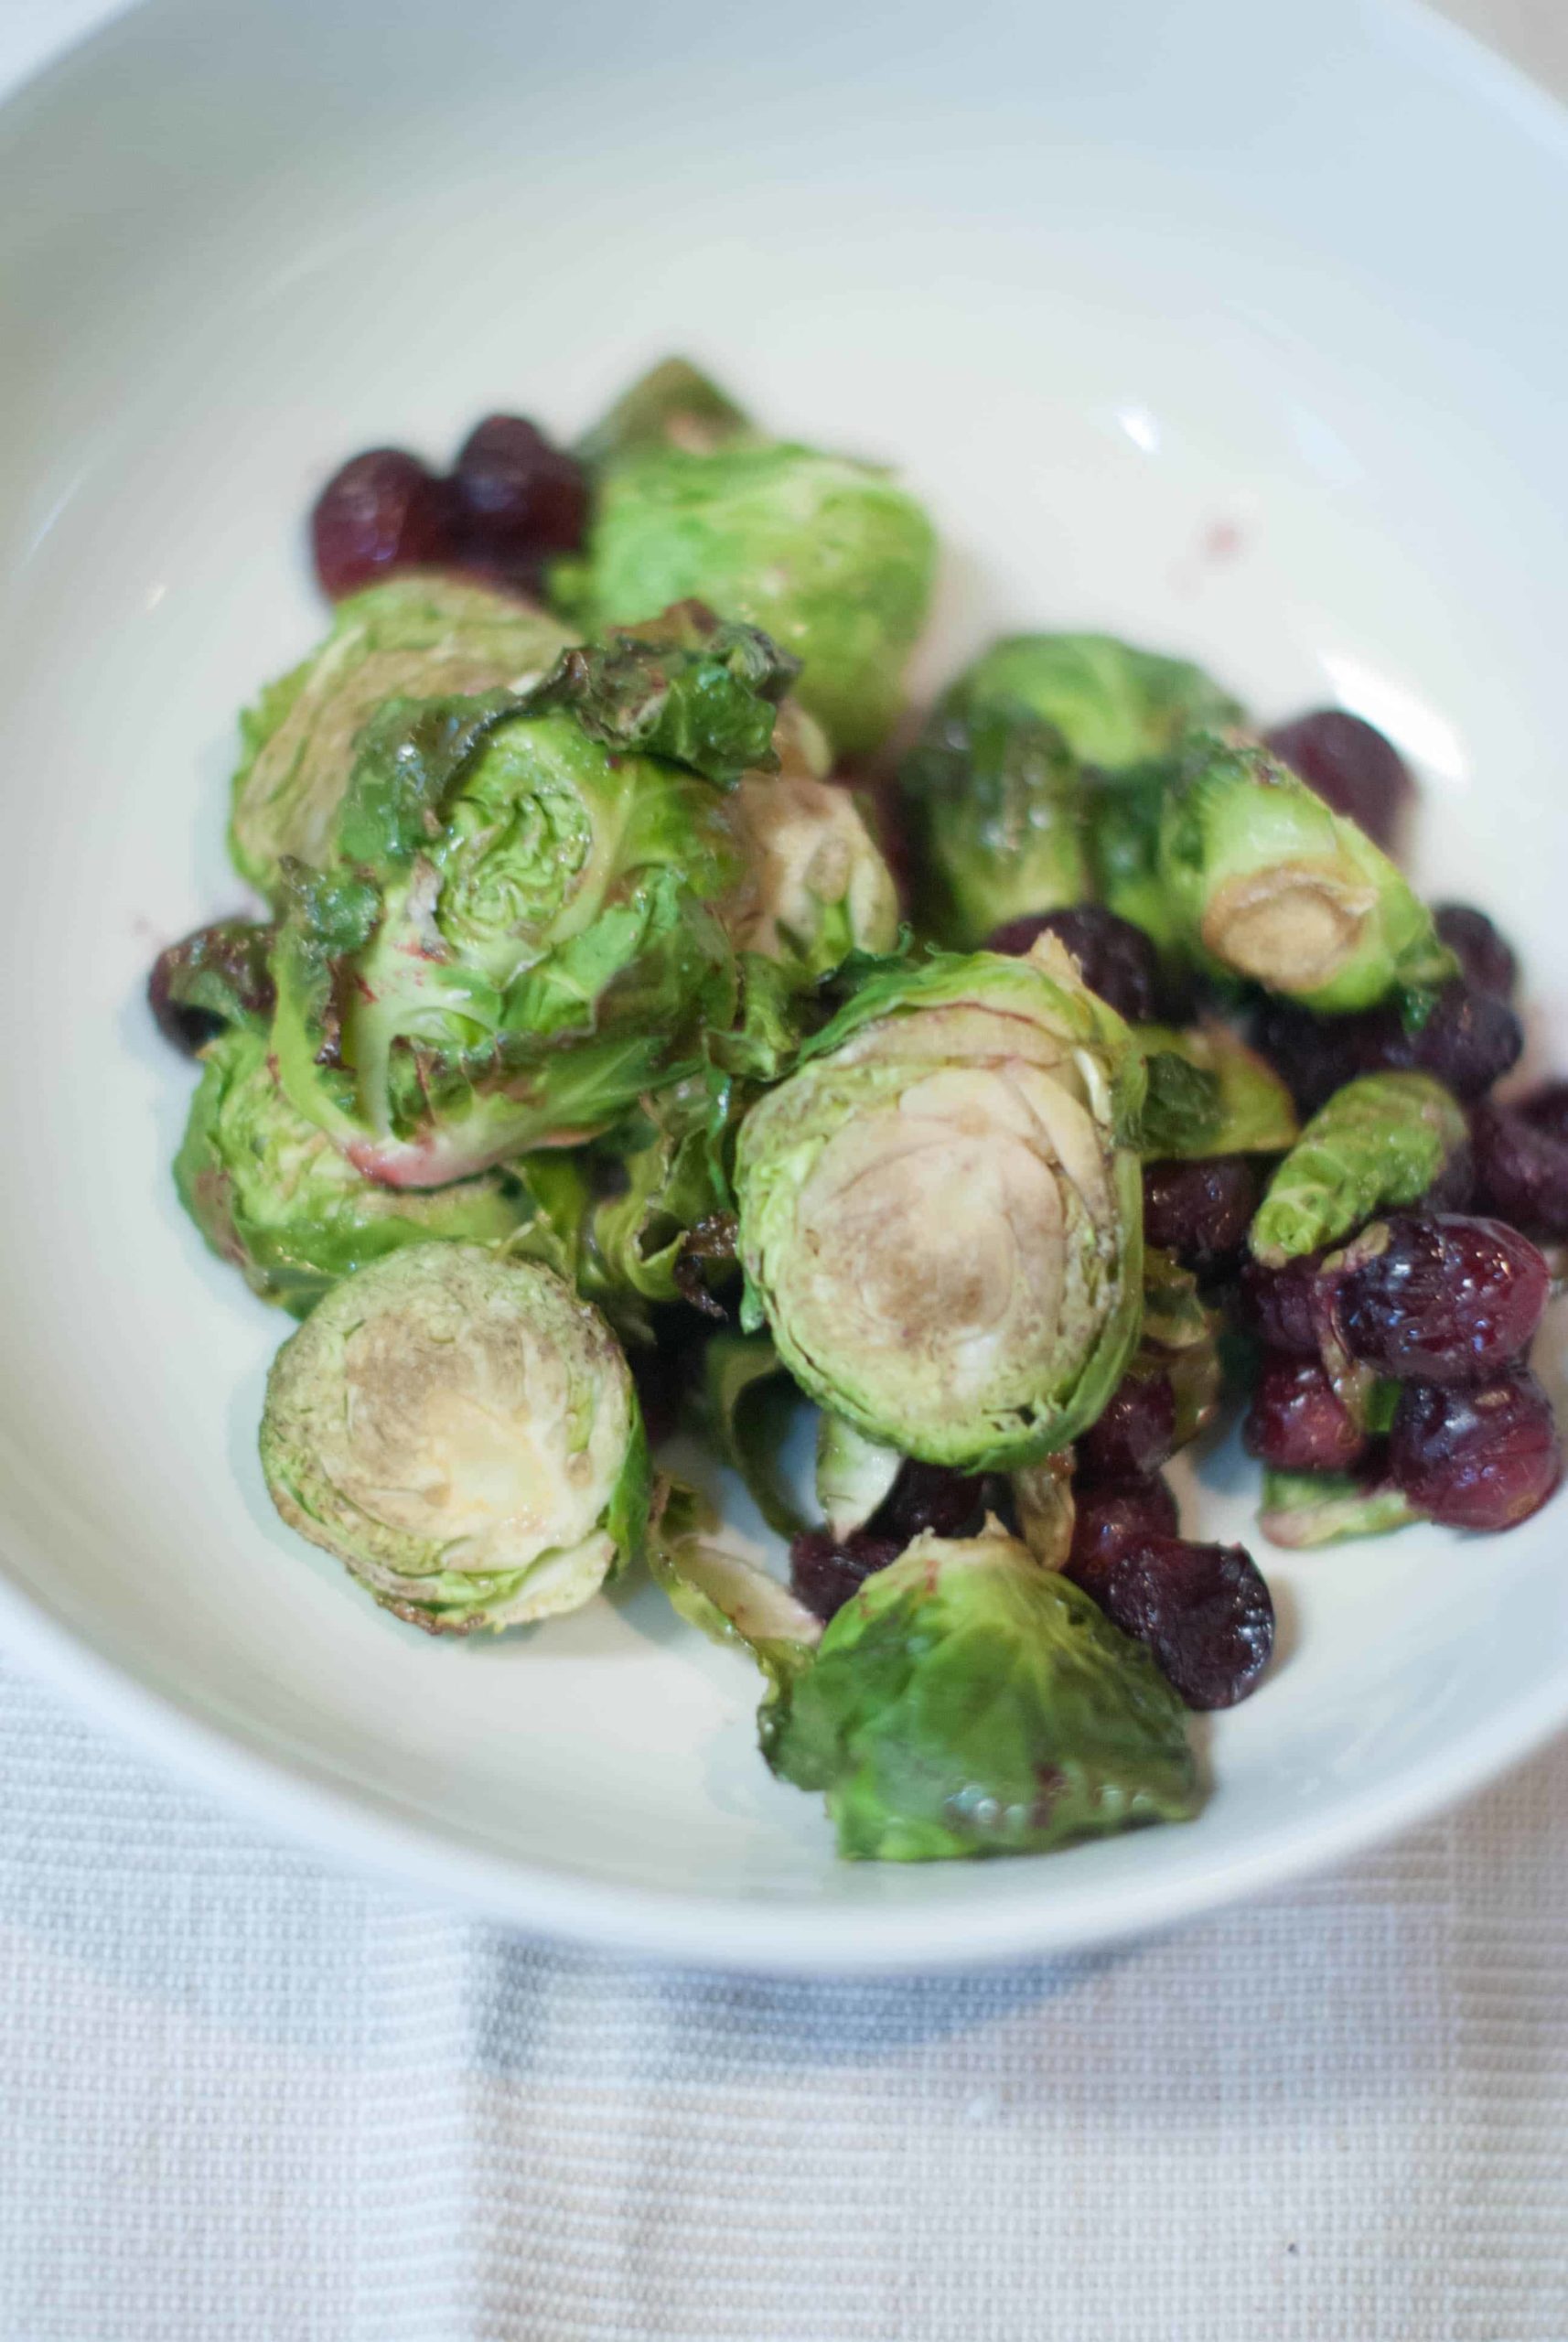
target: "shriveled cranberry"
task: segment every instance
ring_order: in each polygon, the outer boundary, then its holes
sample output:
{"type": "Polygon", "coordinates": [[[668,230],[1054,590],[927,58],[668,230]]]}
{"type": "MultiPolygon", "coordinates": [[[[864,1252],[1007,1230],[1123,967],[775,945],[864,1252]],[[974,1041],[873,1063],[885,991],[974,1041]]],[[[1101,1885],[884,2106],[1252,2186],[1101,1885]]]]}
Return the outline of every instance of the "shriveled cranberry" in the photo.
{"type": "Polygon", "coordinates": [[[1532,1126],[1562,1140],[1568,1141],[1568,1081],[1555,1080],[1540,1086],[1530,1092],[1509,1102],[1532,1126]]]}
{"type": "Polygon", "coordinates": [[[1380,846],[1391,850],[1415,794],[1414,784],[1402,758],[1385,736],[1366,721],[1337,708],[1310,713],[1268,733],[1265,745],[1297,773],[1336,811],[1350,818],[1380,846]]]}
{"type": "Polygon", "coordinates": [[[1252,1028],[1255,1044],[1285,1080],[1300,1112],[1310,1115],[1359,1070],[1355,1049],[1355,1029],[1360,1020],[1348,1016],[1319,1016],[1292,1002],[1270,999],[1259,1010],[1252,1028]]]}
{"type": "Polygon", "coordinates": [[[1476,1175],[1473,1145],[1467,1136],[1450,1149],[1436,1176],[1419,1201],[1419,1209],[1427,1214],[1463,1212],[1468,1210],[1476,1199],[1476,1175]]]}
{"type": "Polygon", "coordinates": [[[1439,938],[1457,958],[1464,979],[1476,990],[1510,1000],[1519,976],[1515,952],[1486,913],[1475,907],[1458,902],[1437,906],[1433,916],[1439,938]]]}
{"type": "Polygon", "coordinates": [[[446,486],[419,458],[401,449],[381,447],[354,457],[331,477],[316,501],[310,522],[315,564],[322,587],[335,600],[403,568],[449,562],[455,555],[451,500],[446,486]]]}
{"type": "Polygon", "coordinates": [[[1568,1240],[1568,1136],[1560,1136],[1519,1109],[1486,1101],[1475,1107],[1471,1123],[1478,1199],[1498,1216],[1538,1238],[1552,1241],[1568,1240]]]}
{"type": "Polygon", "coordinates": [[[1355,1466],[1367,1454],[1368,1439],[1349,1415],[1320,1360],[1272,1353],[1262,1362],[1241,1436],[1247,1451],[1275,1469],[1294,1471],[1316,1469],[1344,1471],[1355,1466]]]}
{"type": "Polygon", "coordinates": [[[165,948],[155,962],[147,984],[148,1004],[163,1037],[184,1054],[194,1055],[227,1026],[242,1018],[269,1019],[276,998],[269,962],[274,929],[239,918],[215,922],[165,948]]]}
{"type": "Polygon", "coordinates": [[[1081,1434],[1075,1446],[1075,1479],[1089,1483],[1123,1481],[1156,1472],[1169,1457],[1175,1439],[1176,1414],[1175,1392],[1166,1375],[1129,1375],[1119,1384],[1098,1420],[1081,1434]]]}
{"type": "Polygon", "coordinates": [[[1274,1610],[1266,1584],[1246,1550],[1161,1536],[1146,1538],[1125,1550],[1106,1574],[1101,1605],[1114,1623],[1146,1645],[1169,1681],[1190,1708],[1208,1711],[1232,1706],[1251,1692],[1273,1653],[1274,1610]]]}
{"type": "Polygon", "coordinates": [[[1464,1390],[1412,1382],[1402,1391],[1390,1435],[1390,1465],[1394,1480],[1412,1504],[1444,1524],[1485,1532],[1513,1528],[1541,1507],[1558,1485],[1562,1466],[1560,1439],[1550,1400],[1533,1373],[1520,1367],[1487,1384],[1464,1390]]]}
{"type": "Polygon", "coordinates": [[[1260,1198],[1259,1172],[1251,1157],[1231,1155],[1194,1161],[1163,1159],[1146,1164],[1143,1171],[1144,1233],[1148,1243],[1172,1251],[1187,1267],[1205,1271],[1230,1259],[1241,1247],[1260,1198]]]}
{"type": "Polygon", "coordinates": [[[1241,1268],[1238,1289],[1241,1323],[1269,1348],[1300,1358],[1318,1358],[1321,1345],[1319,1316],[1322,1253],[1316,1253],[1289,1261],[1279,1268],[1269,1268],[1250,1258],[1241,1268]]]}
{"type": "Polygon", "coordinates": [[[903,1547],[897,1540],[857,1531],[839,1541],[824,1529],[801,1532],[792,1540],[790,1549],[790,1584],[799,1599],[823,1620],[829,1620],[851,1599],[868,1576],[897,1560],[903,1547]]]}
{"type": "Polygon", "coordinates": [[[908,1458],[901,1466],[897,1479],[869,1525],[875,1535],[896,1539],[899,1550],[916,1537],[926,1532],[945,1538],[961,1538],[978,1533],[986,1511],[987,1486],[984,1477],[965,1475],[954,1469],[908,1458]]]}
{"type": "Polygon", "coordinates": [[[1425,1217],[1402,1215],[1389,1219],[1384,1250],[1347,1272],[1338,1290],[1339,1326],[1351,1354],[1386,1376],[1444,1385],[1478,1384],[1491,1380],[1526,1350],[1539,1325],[1550,1294],[1547,1262],[1530,1240],[1498,1220],[1451,1215],[1425,1217]]]}
{"type": "Polygon", "coordinates": [[[475,427],[459,452],[452,480],[456,521],[465,559],[475,558],[523,578],[536,572],[548,555],[578,550],[583,541],[590,496],[585,468],[571,454],[553,446],[532,423],[517,415],[491,414],[475,427]]]}
{"type": "Polygon", "coordinates": [[[1396,1009],[1378,1009],[1355,1021],[1359,1028],[1355,1042],[1360,1070],[1412,1069],[1427,1072],[1466,1101],[1479,1097],[1517,1063],[1524,1043],[1521,1023],[1506,1000],[1479,990],[1459,977],[1444,985],[1425,1023],[1416,1032],[1406,1031],[1396,1009]]]}
{"type": "Polygon", "coordinates": [[[1099,904],[1081,904],[1006,922],[991,936],[985,948],[1004,953],[1026,953],[1043,932],[1055,935],[1077,960],[1087,986],[1133,1023],[1156,1022],[1165,1005],[1165,989],[1156,949],[1144,930],[1099,904]]]}
{"type": "Polygon", "coordinates": [[[1064,1573],[1099,1600],[1110,1568],[1130,1546],[1151,1537],[1176,1536],[1180,1523],[1176,1499],[1164,1477],[1148,1477],[1075,1489],[1075,1513],[1072,1540],[1064,1573]]]}

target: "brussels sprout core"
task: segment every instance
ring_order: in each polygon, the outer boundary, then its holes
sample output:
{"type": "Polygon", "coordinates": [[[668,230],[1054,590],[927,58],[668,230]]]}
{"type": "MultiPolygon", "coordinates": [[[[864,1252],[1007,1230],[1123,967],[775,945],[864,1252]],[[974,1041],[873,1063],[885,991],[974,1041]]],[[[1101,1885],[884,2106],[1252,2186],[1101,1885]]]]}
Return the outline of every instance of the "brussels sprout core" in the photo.
{"type": "Polygon", "coordinates": [[[650,1497],[646,1445],[628,1367],[606,1325],[552,1270],[462,1244],[411,1246],[339,1284],[280,1352],[270,1377],[260,1445],[268,1488],[282,1517],[312,1542],[337,1554],[385,1607],[435,1633],[495,1629],[578,1607],[641,1546],[650,1497]]]}
{"type": "Polygon", "coordinates": [[[1376,887],[1348,880],[1337,871],[1303,864],[1284,864],[1228,883],[1217,891],[1203,913],[1199,932],[1206,950],[1228,967],[1273,989],[1294,994],[1320,991],[1353,959],[1378,903],[1376,887]]]}
{"type": "Polygon", "coordinates": [[[874,978],[811,1046],[803,1067],[755,1107],[741,1128],[735,1180],[753,1320],[766,1315],[785,1364],[810,1392],[871,1437],[928,1461],[991,1469],[1026,1463],[1066,1444],[1098,1411],[1123,1366],[1137,1317],[1141,1220],[1136,1160],[1126,1142],[1141,1095],[1142,1062],[1125,1025],[1079,983],[1070,960],[1049,941],[1026,961],[978,954],[874,978]]]}

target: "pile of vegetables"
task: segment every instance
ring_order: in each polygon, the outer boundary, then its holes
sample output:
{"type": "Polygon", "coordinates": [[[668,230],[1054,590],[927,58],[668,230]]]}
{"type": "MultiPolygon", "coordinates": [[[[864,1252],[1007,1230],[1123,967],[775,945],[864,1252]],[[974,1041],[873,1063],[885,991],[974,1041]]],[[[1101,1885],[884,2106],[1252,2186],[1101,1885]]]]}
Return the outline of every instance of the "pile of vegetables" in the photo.
{"type": "Polygon", "coordinates": [[[489,417],[442,476],[401,449],[370,450],[333,476],[312,516],[317,570],[338,605],[327,640],[244,714],[229,830],[235,867],[266,906],[171,945],[152,973],[153,1013],[201,1070],[174,1176],[190,1219],[255,1293],[302,1319],[272,1370],[260,1446],[277,1509],[398,1617],[436,1633],[502,1628],[563,1613],[645,1566],[686,1619],[757,1662],[763,1755],[780,1777],[823,1794],[844,1855],[900,1860],[1025,1852],[1196,1812],[1202,1798],[1185,1716],[1247,1696],[1271,1660],[1273,1606],[1251,1553],[1183,1537],[1165,1464],[1237,1410],[1264,1469],[1263,1534],[1297,1548],[1429,1520],[1498,1531],[1536,1510],[1558,1482],[1557,1427],[1525,1359],[1551,1286],[1541,1243],[1568,1238],[1568,1090],[1498,1105],[1489,1093],[1520,1053],[1512,954],[1479,911],[1424,905],[1393,858],[1412,787],[1392,746],[1354,717],[1326,710],[1269,736],[1200,668],[1099,635],[1034,633],[998,641],[953,682],[898,753],[903,669],[925,619],[937,550],[922,510],[884,470],[768,437],[713,383],[674,360],[638,383],[572,452],[517,417],[489,417]],[[728,1548],[709,1508],[659,1461],[678,1427],[741,1472],[791,1551],[789,1585],[728,1548]],[[818,1415],[815,1503],[787,1483],[783,1445],[804,1405],[818,1415]]]}

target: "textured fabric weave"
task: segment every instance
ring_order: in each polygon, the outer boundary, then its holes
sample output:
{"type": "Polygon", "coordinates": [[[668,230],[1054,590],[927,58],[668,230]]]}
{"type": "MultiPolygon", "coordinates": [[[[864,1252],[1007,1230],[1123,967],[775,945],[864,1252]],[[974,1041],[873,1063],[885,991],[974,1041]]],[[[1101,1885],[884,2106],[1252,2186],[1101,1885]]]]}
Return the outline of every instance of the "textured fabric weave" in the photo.
{"type": "Polygon", "coordinates": [[[1340,1873],[1137,1950],[953,1978],[815,1984],[677,1972],[522,1942],[326,1872],[165,1779],[16,1675],[0,1684],[0,2328],[3,2342],[1566,2342],[1568,2310],[1568,1746],[1461,1812],[1340,1873]]]}

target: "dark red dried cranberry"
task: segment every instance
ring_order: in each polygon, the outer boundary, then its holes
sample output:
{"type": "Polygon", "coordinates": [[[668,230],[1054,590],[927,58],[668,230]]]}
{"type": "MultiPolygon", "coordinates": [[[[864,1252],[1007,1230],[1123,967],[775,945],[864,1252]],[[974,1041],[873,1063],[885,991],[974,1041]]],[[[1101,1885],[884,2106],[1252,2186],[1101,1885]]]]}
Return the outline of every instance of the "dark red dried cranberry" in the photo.
{"type": "Polygon", "coordinates": [[[1384,1250],[1345,1273],[1338,1293],[1339,1326],[1351,1354],[1386,1376],[1448,1386],[1489,1381],[1527,1349],[1543,1314],[1550,1289],[1548,1263],[1530,1241],[1499,1220],[1455,1216],[1401,1216],[1389,1219],[1384,1250]]]}
{"type": "Polygon", "coordinates": [[[1484,1102],[1474,1109],[1471,1124],[1478,1199],[1493,1212],[1537,1238],[1552,1241],[1568,1240],[1568,1141],[1517,1108],[1484,1102]]]}
{"type": "Polygon", "coordinates": [[[1150,1244],[1172,1251],[1185,1265],[1195,1270],[1208,1270],[1233,1258],[1243,1243],[1260,1197],[1259,1173],[1251,1157],[1230,1155],[1194,1161],[1161,1159],[1144,1166],[1144,1236],[1150,1244]]]}
{"type": "Polygon", "coordinates": [[[1272,1353],[1263,1359],[1241,1437],[1248,1452],[1280,1470],[1348,1470],[1367,1453],[1368,1438],[1352,1420],[1320,1360],[1272,1353]]]}
{"type": "Polygon", "coordinates": [[[1279,1268],[1269,1268],[1250,1258],[1241,1269],[1238,1288],[1241,1323],[1268,1348],[1295,1357],[1317,1359],[1321,1348],[1321,1252],[1289,1261],[1279,1268]]]}
{"type": "Polygon", "coordinates": [[[1075,1489],[1074,1531],[1064,1572],[1099,1601],[1109,1569],[1130,1546],[1152,1537],[1176,1536],[1180,1524],[1176,1499],[1163,1477],[1151,1477],[1075,1489]]]}
{"type": "Polygon", "coordinates": [[[1274,1610],[1265,1582],[1244,1548],[1190,1542],[1173,1537],[1150,1537],[1127,1548],[1108,1572],[1101,1602],[1112,1622],[1145,1644],[1169,1681],[1190,1708],[1207,1711],[1232,1706],[1251,1692],[1273,1653],[1274,1610]]]}
{"type": "Polygon", "coordinates": [[[1176,1414],[1175,1393],[1166,1375],[1138,1376],[1128,1374],[1116,1389],[1098,1420],[1080,1434],[1075,1448],[1075,1479],[1087,1483],[1125,1481],[1155,1473],[1170,1457],[1175,1439],[1176,1414]]]}
{"type": "Polygon", "coordinates": [[[876,1536],[896,1539],[899,1550],[919,1534],[929,1533],[945,1538],[962,1538],[979,1533],[986,1509],[987,1485],[983,1477],[970,1477],[951,1468],[908,1459],[901,1465],[897,1478],[869,1525],[876,1536]]]}
{"type": "Polygon", "coordinates": [[[1540,1509],[1558,1485],[1563,1462],[1558,1431],[1548,1395],[1530,1370],[1520,1368],[1476,1389],[1452,1389],[1412,1382],[1402,1391],[1390,1435],[1390,1462],[1393,1479],[1413,1506],[1445,1525],[1486,1532],[1513,1528],[1540,1509]]]}
{"type": "Polygon", "coordinates": [[[1510,1000],[1517,982],[1518,963],[1514,951],[1487,914],[1473,906],[1459,903],[1438,906],[1433,914],[1439,939],[1456,955],[1464,979],[1476,990],[1510,1000]]]}
{"type": "Polygon", "coordinates": [[[1312,1113],[1359,1070],[1354,1046],[1356,1017],[1320,1017],[1292,1002],[1271,999],[1259,1009],[1252,1030],[1255,1044],[1288,1084],[1298,1110],[1305,1115],[1312,1113]]]}
{"type": "Polygon", "coordinates": [[[194,1055],[230,1024],[245,1019],[266,1020],[272,1015],[275,996],[269,961],[275,930],[245,919],[218,920],[166,948],[155,962],[148,980],[147,995],[152,1015],[163,1037],[184,1054],[194,1055]]]}
{"type": "Polygon", "coordinates": [[[1521,1052],[1524,1034],[1519,1018],[1506,1001],[1455,978],[1442,987],[1427,1021],[1414,1033],[1406,1032],[1396,1009],[1376,1009],[1356,1022],[1362,1027],[1356,1044],[1362,1071],[1415,1069],[1429,1073],[1466,1101],[1479,1097],[1515,1065],[1521,1052]]]}
{"type": "Polygon", "coordinates": [[[577,551],[583,542],[590,497],[585,471],[574,456],[552,446],[532,423],[521,417],[492,414],[474,428],[459,453],[451,483],[463,559],[479,561],[522,580],[537,574],[548,555],[577,551]]]}
{"type": "Polygon", "coordinates": [[[903,1546],[894,1538],[873,1536],[862,1530],[838,1541],[825,1529],[801,1532],[792,1540],[790,1549],[790,1584],[799,1599],[824,1621],[831,1619],[859,1589],[868,1576],[897,1560],[903,1546]]]}
{"type": "Polygon", "coordinates": [[[1426,1215],[1468,1211],[1476,1198],[1476,1179],[1474,1149],[1467,1136],[1451,1148],[1435,1179],[1419,1200],[1419,1209],[1426,1215]]]}
{"type": "Polygon", "coordinates": [[[321,586],[336,600],[404,567],[444,564],[455,557],[450,497],[446,486],[418,457],[396,448],[381,448],[354,457],[332,476],[316,501],[310,522],[315,564],[321,586]]]}
{"type": "Polygon", "coordinates": [[[1568,1142],[1568,1081],[1555,1080],[1539,1086],[1526,1095],[1510,1101],[1509,1104],[1532,1126],[1554,1137],[1568,1142]]]}
{"type": "Polygon", "coordinates": [[[1155,1022],[1162,1014],[1165,994],[1159,961],[1153,942],[1142,929],[1101,905],[1082,904],[1009,921],[989,938],[986,949],[1007,954],[1025,954],[1043,932],[1056,936],[1079,962],[1085,984],[1131,1022],[1155,1022]]]}
{"type": "Polygon", "coordinates": [[[1350,818],[1380,846],[1391,851],[1416,791],[1410,772],[1393,745],[1371,725],[1340,709],[1326,709],[1307,714],[1267,734],[1266,746],[1301,777],[1336,811],[1350,818]]]}

